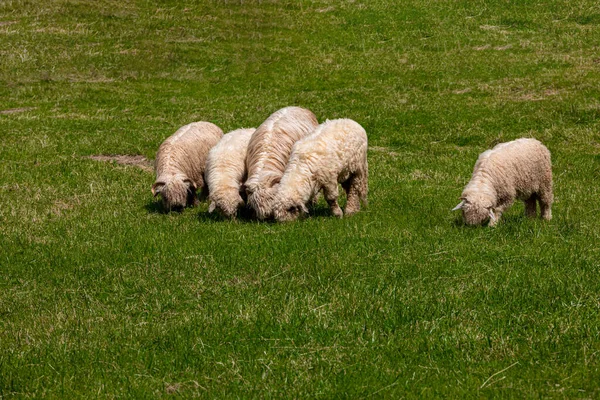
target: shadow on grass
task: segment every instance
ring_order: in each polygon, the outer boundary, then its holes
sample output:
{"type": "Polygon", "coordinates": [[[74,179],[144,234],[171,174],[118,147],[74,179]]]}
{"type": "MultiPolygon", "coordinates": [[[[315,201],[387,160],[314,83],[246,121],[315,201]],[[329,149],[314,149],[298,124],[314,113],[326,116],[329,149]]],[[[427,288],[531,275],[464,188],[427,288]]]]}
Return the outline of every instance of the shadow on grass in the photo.
{"type": "Polygon", "coordinates": [[[236,221],[240,223],[274,223],[274,221],[269,220],[263,221],[259,221],[256,217],[254,211],[245,207],[238,210],[237,214],[235,219],[231,219],[225,216],[217,211],[210,213],[208,211],[198,212],[198,220],[201,222],[225,222],[236,221]]]}
{"type": "Polygon", "coordinates": [[[165,209],[160,201],[152,201],[148,203],[144,206],[144,207],[149,214],[168,214],[171,212],[180,214],[183,212],[183,208],[176,208],[169,210],[165,209]]]}
{"type": "Polygon", "coordinates": [[[539,217],[533,218],[526,217],[524,214],[518,214],[506,215],[505,213],[497,223],[496,227],[489,226],[489,221],[481,225],[469,225],[465,224],[463,219],[461,216],[457,216],[452,223],[453,228],[464,229],[491,228],[491,229],[498,228],[503,225],[512,226],[518,226],[528,221],[541,220],[539,217]]]}
{"type": "Polygon", "coordinates": [[[309,213],[307,217],[306,215],[306,219],[311,218],[326,218],[328,217],[335,218],[331,212],[329,206],[327,205],[322,204],[318,203],[318,204],[314,206],[309,208],[309,213]]]}
{"type": "MultiPolygon", "coordinates": [[[[258,223],[267,224],[292,223],[299,223],[305,220],[330,218],[337,219],[332,215],[328,206],[319,204],[313,207],[309,207],[309,213],[295,221],[285,222],[278,222],[272,218],[262,221],[257,219],[254,210],[247,208],[243,208],[239,210],[235,219],[233,220],[217,212],[209,213],[208,211],[198,212],[198,218],[199,222],[224,222],[235,221],[239,223],[249,223],[254,224],[258,223]]],[[[161,208],[159,204],[157,208],[161,208]]]]}

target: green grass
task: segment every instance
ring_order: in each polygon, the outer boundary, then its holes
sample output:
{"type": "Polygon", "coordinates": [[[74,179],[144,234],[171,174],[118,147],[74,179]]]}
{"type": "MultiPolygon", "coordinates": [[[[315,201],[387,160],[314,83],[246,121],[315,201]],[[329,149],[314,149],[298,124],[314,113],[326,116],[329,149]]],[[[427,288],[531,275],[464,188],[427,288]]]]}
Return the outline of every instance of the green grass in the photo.
{"type": "Polygon", "coordinates": [[[600,185],[600,8],[596,1],[435,1],[427,0],[265,1],[153,1],[3,0],[0,9],[0,397],[51,397],[56,398],[193,396],[220,397],[600,398],[600,185]],[[214,122],[226,131],[260,124],[270,113],[289,104],[310,108],[320,120],[349,117],[363,125],[370,136],[370,206],[349,219],[330,218],[322,202],[316,216],[291,224],[222,221],[208,216],[206,204],[174,215],[157,213],[150,189],[154,177],[141,169],[90,160],[86,156],[100,154],[140,154],[152,159],[161,141],[180,126],[199,119],[214,122]],[[496,143],[530,135],[544,142],[553,154],[556,202],[551,223],[525,219],[521,203],[508,210],[497,228],[466,228],[450,209],[455,206],[479,153],[496,143]]]}

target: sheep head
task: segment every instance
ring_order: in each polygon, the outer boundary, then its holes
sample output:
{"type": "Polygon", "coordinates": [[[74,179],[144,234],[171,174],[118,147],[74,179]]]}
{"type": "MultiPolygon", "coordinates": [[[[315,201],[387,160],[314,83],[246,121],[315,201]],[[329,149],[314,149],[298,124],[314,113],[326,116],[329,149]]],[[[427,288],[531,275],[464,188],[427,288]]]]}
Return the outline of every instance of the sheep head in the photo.
{"type": "Polygon", "coordinates": [[[263,220],[273,217],[273,205],[274,205],[278,188],[278,184],[268,187],[255,187],[247,183],[245,187],[249,205],[255,212],[258,219],[263,220]]]}
{"type": "Polygon", "coordinates": [[[453,209],[453,211],[461,209],[463,214],[463,219],[467,225],[482,225],[489,219],[495,222],[495,216],[493,210],[493,203],[488,199],[481,196],[471,196],[473,197],[461,198],[461,202],[453,209]]]}
{"type": "Polygon", "coordinates": [[[197,188],[195,184],[188,178],[178,176],[174,176],[166,180],[157,180],[152,186],[151,190],[154,197],[160,195],[163,207],[166,211],[179,210],[194,203],[197,188]]]}
{"type": "Polygon", "coordinates": [[[290,198],[285,198],[276,201],[273,212],[275,219],[279,222],[295,221],[299,217],[304,214],[308,214],[308,210],[306,206],[303,202],[294,200],[290,198]]]}
{"type": "Polygon", "coordinates": [[[245,205],[245,203],[240,194],[236,194],[238,195],[233,198],[221,198],[211,197],[209,206],[208,211],[210,213],[214,212],[215,210],[225,217],[233,219],[236,216],[237,210],[245,205]]]}

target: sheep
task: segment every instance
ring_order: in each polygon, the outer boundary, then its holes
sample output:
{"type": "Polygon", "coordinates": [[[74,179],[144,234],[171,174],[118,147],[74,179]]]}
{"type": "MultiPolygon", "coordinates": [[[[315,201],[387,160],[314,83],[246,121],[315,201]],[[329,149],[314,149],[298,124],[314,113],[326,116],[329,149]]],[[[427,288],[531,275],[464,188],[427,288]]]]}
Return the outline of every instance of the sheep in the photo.
{"type": "Polygon", "coordinates": [[[209,213],[211,213],[216,209],[229,218],[234,218],[239,207],[244,205],[243,192],[242,185],[246,177],[246,167],[245,163],[247,152],[248,144],[255,128],[248,129],[239,129],[224,135],[217,145],[209,151],[206,163],[206,169],[205,176],[209,191],[209,213]]]}
{"type": "Polygon", "coordinates": [[[153,196],[161,195],[163,207],[167,210],[176,209],[181,209],[186,206],[193,206],[199,203],[195,193],[199,188],[206,195],[207,189],[204,184],[204,174],[206,158],[210,149],[215,146],[223,135],[222,130],[214,124],[207,122],[196,122],[184,126],[180,128],[160,145],[156,157],[155,166],[156,180],[151,189],[153,196]]]}
{"type": "Polygon", "coordinates": [[[306,205],[321,189],[333,215],[340,218],[345,214],[350,215],[360,210],[361,200],[366,206],[368,187],[367,136],[363,127],[351,119],[338,119],[324,122],[311,134],[295,143],[287,166],[280,183],[274,208],[274,214],[277,221],[293,221],[302,213],[308,213],[306,205]],[[338,183],[341,183],[347,195],[347,203],[343,213],[338,204],[338,183]]]}
{"type": "Polygon", "coordinates": [[[469,225],[477,225],[485,223],[489,219],[489,226],[496,226],[503,212],[517,199],[524,201],[525,205],[525,214],[530,217],[536,217],[536,199],[540,203],[541,219],[548,220],[552,219],[551,208],[553,201],[553,188],[550,151],[538,140],[527,138],[522,138],[513,141],[499,144],[492,149],[484,152],[480,155],[475,165],[471,180],[464,189],[460,198],[461,202],[452,210],[462,210],[464,222],[469,225]]]}
{"type": "Polygon", "coordinates": [[[274,113],[258,127],[250,140],[246,161],[248,176],[245,186],[249,205],[255,212],[257,217],[262,220],[272,217],[272,208],[278,184],[285,169],[294,143],[311,132],[318,126],[318,122],[314,114],[309,110],[298,107],[286,107],[274,113]]]}

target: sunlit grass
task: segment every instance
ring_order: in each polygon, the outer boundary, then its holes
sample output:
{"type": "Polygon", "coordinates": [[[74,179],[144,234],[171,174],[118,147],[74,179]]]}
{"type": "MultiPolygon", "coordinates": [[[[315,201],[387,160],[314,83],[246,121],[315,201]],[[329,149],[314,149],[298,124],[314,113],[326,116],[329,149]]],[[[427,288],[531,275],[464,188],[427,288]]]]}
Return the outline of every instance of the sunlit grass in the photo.
{"type": "Polygon", "coordinates": [[[0,10],[0,397],[144,397],[168,395],[219,397],[542,397],[597,398],[600,394],[600,283],[599,277],[600,65],[598,53],[600,10],[595,2],[365,1],[267,1],[137,2],[56,0],[47,2],[3,1],[0,10]],[[311,218],[289,224],[221,220],[208,215],[206,203],[177,215],[159,213],[150,192],[153,175],[137,167],[93,161],[88,155],[137,154],[153,158],[160,142],[180,126],[196,120],[213,121],[225,131],[259,125],[270,113],[289,104],[310,108],[320,120],[349,117],[363,125],[369,134],[370,205],[351,219],[330,218],[323,202],[311,218]],[[513,205],[496,229],[464,227],[450,209],[455,206],[479,153],[495,144],[524,136],[538,138],[552,151],[556,200],[551,223],[525,219],[522,204],[513,205]]]}

